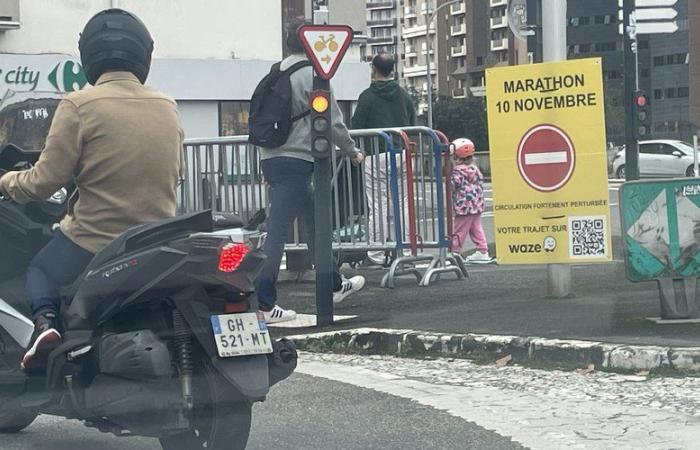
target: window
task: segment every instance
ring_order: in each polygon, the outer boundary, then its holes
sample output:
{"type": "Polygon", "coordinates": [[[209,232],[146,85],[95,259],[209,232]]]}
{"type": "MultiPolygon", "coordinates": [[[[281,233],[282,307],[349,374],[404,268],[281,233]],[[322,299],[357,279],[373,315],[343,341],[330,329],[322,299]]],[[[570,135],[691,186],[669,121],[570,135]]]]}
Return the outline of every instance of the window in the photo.
{"type": "Polygon", "coordinates": [[[656,146],[652,144],[640,144],[640,153],[647,154],[655,154],[656,152],[656,146]]]}
{"type": "Polygon", "coordinates": [[[580,44],[579,47],[579,53],[589,53],[591,49],[591,44],[580,44]]]}
{"type": "Polygon", "coordinates": [[[678,90],[678,97],[681,98],[685,98],[689,97],[689,87],[679,87],[678,90]]]}
{"type": "Polygon", "coordinates": [[[664,57],[662,56],[657,56],[653,58],[653,62],[654,66],[663,66],[665,63],[664,57]]]}
{"type": "Polygon", "coordinates": [[[476,59],[476,65],[478,66],[482,66],[483,64],[483,57],[481,56],[477,56],[476,59]]]}
{"type": "Polygon", "coordinates": [[[673,65],[675,60],[675,55],[666,55],[666,64],[671,65],[673,65]]]}
{"type": "MultiPolygon", "coordinates": [[[[667,144],[659,144],[658,153],[659,154],[661,155],[672,156],[674,152],[680,151],[679,150],[672,146],[667,144]]],[[[676,128],[676,123],[673,123],[674,128],[676,128]]]]}
{"type": "Polygon", "coordinates": [[[584,16],[586,17],[580,17],[579,20],[579,24],[582,26],[589,25],[590,23],[590,17],[588,16],[584,16]]]}
{"type": "Polygon", "coordinates": [[[595,51],[598,52],[609,52],[616,51],[617,47],[617,43],[615,42],[608,42],[604,43],[599,43],[595,44],[595,51]]]}
{"type": "Polygon", "coordinates": [[[249,133],[248,120],[249,122],[249,101],[223,101],[219,103],[219,119],[220,125],[219,127],[221,136],[226,136],[245,135],[249,133]]]}
{"type": "Polygon", "coordinates": [[[654,92],[654,98],[655,100],[659,100],[663,99],[663,90],[659,89],[655,89],[654,92]]]}
{"type": "Polygon", "coordinates": [[[676,98],[677,95],[675,94],[677,93],[676,88],[666,88],[665,91],[665,98],[676,98]]]}
{"type": "Polygon", "coordinates": [[[605,23],[606,19],[607,16],[600,15],[596,15],[594,19],[594,23],[598,25],[603,24],[605,23]]]}

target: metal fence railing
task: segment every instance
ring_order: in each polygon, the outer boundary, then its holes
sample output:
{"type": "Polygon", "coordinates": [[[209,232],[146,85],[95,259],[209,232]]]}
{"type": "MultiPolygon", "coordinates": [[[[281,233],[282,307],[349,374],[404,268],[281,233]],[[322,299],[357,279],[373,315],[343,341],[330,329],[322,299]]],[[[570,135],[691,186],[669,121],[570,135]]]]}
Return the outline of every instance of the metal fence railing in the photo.
{"type": "MultiPolygon", "coordinates": [[[[333,159],[332,201],[333,248],[339,262],[357,262],[363,259],[368,251],[383,251],[392,255],[392,265],[381,284],[386,287],[394,287],[396,277],[407,275],[415,276],[424,287],[444,273],[454,273],[461,278],[467,274],[462,262],[449,253],[452,230],[448,179],[442,175],[449,162],[448,142],[438,133],[423,126],[403,129],[389,129],[355,130],[351,132],[356,144],[367,156],[362,167],[354,167],[347,158],[339,156],[333,159]],[[419,262],[428,263],[424,271],[417,268],[419,262]]],[[[248,143],[247,135],[227,137],[185,140],[183,179],[179,191],[179,207],[182,213],[205,209],[233,212],[247,220],[259,210],[269,206],[270,196],[262,174],[259,149],[248,143]]],[[[299,220],[289,232],[285,252],[307,251],[307,247],[299,220]]]]}

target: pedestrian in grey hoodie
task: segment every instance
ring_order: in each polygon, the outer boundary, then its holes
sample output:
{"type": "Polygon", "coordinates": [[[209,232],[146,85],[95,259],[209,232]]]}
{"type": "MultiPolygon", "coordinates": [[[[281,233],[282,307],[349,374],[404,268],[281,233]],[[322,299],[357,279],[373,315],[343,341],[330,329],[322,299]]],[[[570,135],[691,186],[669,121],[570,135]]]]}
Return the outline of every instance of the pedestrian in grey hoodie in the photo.
{"type": "MultiPolygon", "coordinates": [[[[285,144],[277,148],[261,148],[262,169],[265,179],[271,187],[271,206],[267,224],[267,238],[263,248],[268,258],[256,282],[256,286],[260,307],[268,323],[292,320],[297,316],[294,311],[284,309],[276,305],[277,299],[276,283],[289,227],[295,218],[299,218],[305,225],[307,241],[312,252],[314,240],[314,199],[311,183],[314,165],[314,159],[311,153],[311,121],[309,114],[293,123],[289,137],[285,144]]],[[[356,147],[343,121],[343,116],[331,89],[332,141],[355,164],[361,164],[365,156],[356,147]]],[[[309,66],[298,70],[290,76],[292,91],[292,116],[298,116],[309,110],[309,102],[313,87],[313,68],[309,66]]],[[[281,62],[280,70],[284,71],[297,63],[307,59],[296,31],[306,22],[297,20],[291,22],[286,32],[286,43],[292,54],[281,62]]],[[[333,281],[333,302],[338,303],[363,288],[365,281],[360,275],[346,280],[335,267],[333,281]]]]}

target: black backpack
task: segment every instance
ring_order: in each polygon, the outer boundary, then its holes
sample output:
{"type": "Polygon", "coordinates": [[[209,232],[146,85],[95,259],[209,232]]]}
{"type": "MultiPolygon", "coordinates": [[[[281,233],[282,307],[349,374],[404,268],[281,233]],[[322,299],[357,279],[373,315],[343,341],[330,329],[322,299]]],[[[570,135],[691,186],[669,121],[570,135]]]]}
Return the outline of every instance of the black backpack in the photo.
{"type": "Polygon", "coordinates": [[[268,148],[274,148],[282,146],[288,139],[293,123],[310,114],[310,109],[296,116],[292,116],[292,92],[290,78],[294,72],[304,67],[311,66],[310,61],[299,61],[284,71],[280,70],[281,62],[273,65],[269,74],[264,77],[257,86],[251,99],[249,122],[249,142],[257,146],[268,148]]]}

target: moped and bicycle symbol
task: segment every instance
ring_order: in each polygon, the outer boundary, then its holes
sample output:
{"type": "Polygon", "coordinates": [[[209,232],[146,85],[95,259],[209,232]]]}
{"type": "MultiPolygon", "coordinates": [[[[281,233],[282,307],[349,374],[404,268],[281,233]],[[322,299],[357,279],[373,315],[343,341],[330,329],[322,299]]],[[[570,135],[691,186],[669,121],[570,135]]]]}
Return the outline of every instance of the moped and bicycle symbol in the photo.
{"type": "MultiPolygon", "coordinates": [[[[327,40],[325,36],[319,36],[317,40],[314,45],[314,49],[318,52],[328,49],[331,53],[335,53],[339,50],[339,46],[335,39],[335,34],[329,34],[327,40]]],[[[324,62],[329,65],[332,59],[330,55],[320,58],[320,61],[324,62]]]]}

